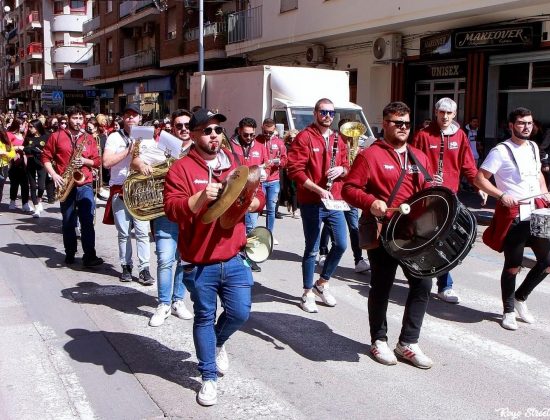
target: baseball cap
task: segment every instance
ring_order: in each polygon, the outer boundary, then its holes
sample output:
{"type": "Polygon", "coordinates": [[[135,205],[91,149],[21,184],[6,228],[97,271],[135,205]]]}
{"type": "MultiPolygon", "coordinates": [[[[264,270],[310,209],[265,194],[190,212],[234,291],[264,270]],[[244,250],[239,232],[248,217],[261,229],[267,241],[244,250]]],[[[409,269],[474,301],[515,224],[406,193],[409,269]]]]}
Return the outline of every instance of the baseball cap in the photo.
{"type": "Polygon", "coordinates": [[[225,121],[228,119],[224,115],[217,113],[211,111],[203,108],[201,108],[194,112],[190,120],[189,125],[189,130],[194,130],[196,127],[206,123],[212,119],[217,119],[220,123],[225,121]]]}
{"type": "Polygon", "coordinates": [[[132,103],[128,103],[124,109],[123,113],[125,113],[129,111],[132,111],[140,115],[142,114],[141,110],[138,104],[132,103]]]}

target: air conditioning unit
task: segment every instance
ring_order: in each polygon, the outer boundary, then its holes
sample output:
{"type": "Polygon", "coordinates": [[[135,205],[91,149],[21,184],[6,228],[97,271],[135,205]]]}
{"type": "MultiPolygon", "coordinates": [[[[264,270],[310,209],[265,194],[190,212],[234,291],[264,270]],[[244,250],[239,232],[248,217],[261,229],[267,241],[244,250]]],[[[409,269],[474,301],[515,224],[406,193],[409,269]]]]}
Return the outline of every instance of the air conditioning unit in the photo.
{"type": "Polygon", "coordinates": [[[139,27],[134,27],[133,29],[132,27],[131,37],[134,38],[140,38],[141,36],[141,28],[139,27]]]}
{"type": "Polygon", "coordinates": [[[153,34],[155,29],[155,25],[154,22],[145,22],[143,26],[143,35],[149,35],[153,34]]]}
{"type": "Polygon", "coordinates": [[[373,43],[372,49],[372,53],[374,57],[374,61],[381,61],[381,62],[393,60],[400,60],[402,53],[402,38],[401,34],[389,34],[377,38],[373,43]]]}
{"type": "Polygon", "coordinates": [[[320,63],[324,61],[325,47],[322,45],[314,45],[312,46],[307,48],[306,53],[306,61],[309,63],[320,63]]]}

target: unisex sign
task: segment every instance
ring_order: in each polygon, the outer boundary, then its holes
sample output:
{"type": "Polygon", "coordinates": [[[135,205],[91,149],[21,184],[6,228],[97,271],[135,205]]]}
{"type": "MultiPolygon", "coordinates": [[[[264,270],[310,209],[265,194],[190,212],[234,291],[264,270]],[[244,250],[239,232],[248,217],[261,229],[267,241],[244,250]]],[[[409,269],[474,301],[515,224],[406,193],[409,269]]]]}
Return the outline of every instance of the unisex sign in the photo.
{"type": "Polygon", "coordinates": [[[471,49],[490,48],[490,49],[497,48],[517,46],[527,47],[533,45],[533,28],[530,26],[522,26],[518,27],[502,27],[490,29],[459,31],[454,34],[454,48],[457,50],[471,49]]]}

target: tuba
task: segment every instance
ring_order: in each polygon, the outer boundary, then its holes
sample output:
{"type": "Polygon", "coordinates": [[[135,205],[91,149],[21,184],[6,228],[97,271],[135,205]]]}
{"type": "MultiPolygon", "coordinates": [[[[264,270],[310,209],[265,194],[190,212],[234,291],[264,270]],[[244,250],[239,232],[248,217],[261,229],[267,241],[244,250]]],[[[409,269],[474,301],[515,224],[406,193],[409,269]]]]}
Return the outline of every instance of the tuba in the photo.
{"type": "Polygon", "coordinates": [[[351,121],[342,125],[339,130],[342,135],[351,139],[348,149],[348,159],[351,166],[354,160],[357,155],[359,147],[359,138],[367,131],[367,127],[361,123],[356,121],[351,121]]]}
{"type": "Polygon", "coordinates": [[[62,176],[64,183],[62,187],[56,187],[55,194],[55,199],[61,202],[65,202],[68,196],[75,184],[79,185],[83,183],[85,179],[85,175],[80,169],[75,167],[75,161],[81,158],[85,147],[83,140],[75,148],[68,165],[61,176],[62,176]]]}

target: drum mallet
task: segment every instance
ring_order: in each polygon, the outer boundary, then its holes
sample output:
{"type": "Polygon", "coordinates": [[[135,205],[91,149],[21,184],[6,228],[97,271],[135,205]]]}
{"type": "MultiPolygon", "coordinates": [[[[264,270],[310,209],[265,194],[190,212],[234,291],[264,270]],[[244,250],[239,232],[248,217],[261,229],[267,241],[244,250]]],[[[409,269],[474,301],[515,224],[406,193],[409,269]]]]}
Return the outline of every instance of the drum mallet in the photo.
{"type": "Polygon", "coordinates": [[[399,206],[400,207],[394,208],[388,208],[385,210],[390,211],[397,211],[404,215],[406,215],[410,213],[410,209],[411,210],[409,205],[405,203],[404,203],[399,206]]]}
{"type": "Polygon", "coordinates": [[[538,194],[527,197],[522,198],[517,200],[518,202],[528,200],[530,199],[539,197],[550,194],[550,193],[541,193],[539,194],[538,194]]]}

